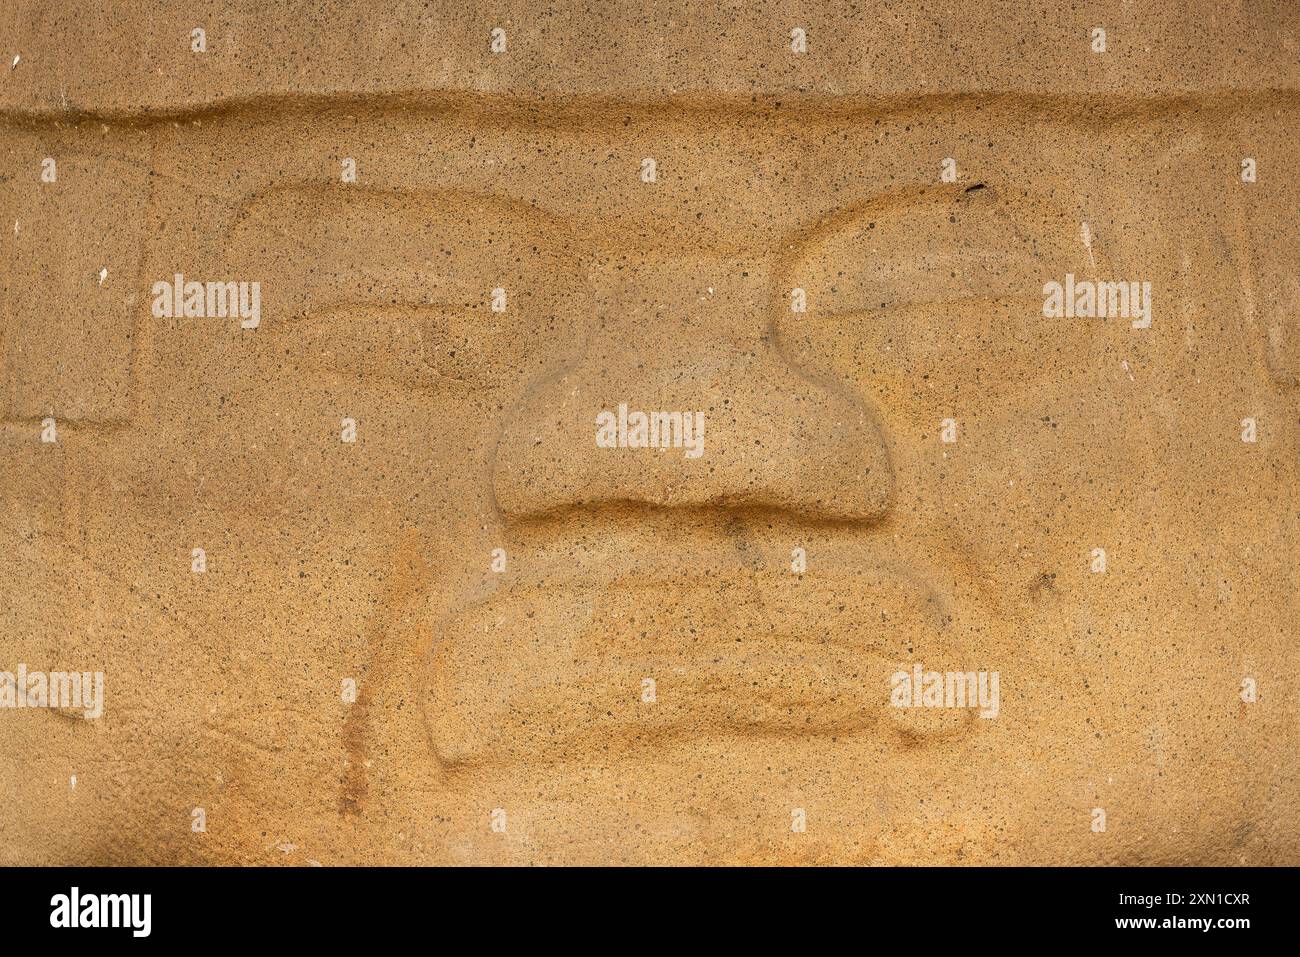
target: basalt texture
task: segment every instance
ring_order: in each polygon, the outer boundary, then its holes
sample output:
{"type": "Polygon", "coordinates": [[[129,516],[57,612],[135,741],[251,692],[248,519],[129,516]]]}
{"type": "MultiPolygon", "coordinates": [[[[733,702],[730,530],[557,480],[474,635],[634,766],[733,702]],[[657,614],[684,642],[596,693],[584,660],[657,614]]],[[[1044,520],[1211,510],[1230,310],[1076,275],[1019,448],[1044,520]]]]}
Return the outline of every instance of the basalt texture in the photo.
{"type": "Polygon", "coordinates": [[[0,696],[0,863],[427,863],[1300,864],[1300,496],[1300,10],[1293,3],[1075,4],[1005,2],[753,3],[108,2],[94,6],[12,0],[0,20],[0,669],[104,674],[103,715],[29,702],[14,678],[0,696]],[[970,701],[943,694],[970,674],[970,701]]]}

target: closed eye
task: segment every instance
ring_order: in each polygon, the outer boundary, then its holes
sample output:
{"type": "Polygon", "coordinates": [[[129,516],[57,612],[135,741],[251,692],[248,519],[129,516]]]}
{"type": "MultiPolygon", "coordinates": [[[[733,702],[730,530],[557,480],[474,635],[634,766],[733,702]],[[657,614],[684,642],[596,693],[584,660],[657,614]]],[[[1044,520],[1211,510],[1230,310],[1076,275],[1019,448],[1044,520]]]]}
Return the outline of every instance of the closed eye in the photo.
{"type": "Polygon", "coordinates": [[[504,386],[554,364],[556,350],[569,349],[582,339],[589,316],[584,308],[583,279],[562,223],[523,205],[471,194],[305,185],[273,189],[248,201],[238,215],[232,247],[247,264],[242,270],[264,276],[262,334],[277,341],[279,351],[307,372],[393,381],[411,388],[504,386]]]}
{"type": "Polygon", "coordinates": [[[779,336],[793,362],[819,372],[862,384],[868,391],[904,392],[911,380],[924,378],[927,389],[957,390],[1000,381],[1018,389],[1050,369],[1050,360],[1095,334],[1095,327],[1043,320],[1042,284],[1071,270],[1081,276],[1091,274],[1090,256],[1069,220],[1045,202],[1020,196],[1008,203],[989,186],[973,193],[928,193],[866,207],[806,237],[785,269],[785,287],[804,289],[806,312],[797,314],[784,304],[777,321],[779,336]]]}

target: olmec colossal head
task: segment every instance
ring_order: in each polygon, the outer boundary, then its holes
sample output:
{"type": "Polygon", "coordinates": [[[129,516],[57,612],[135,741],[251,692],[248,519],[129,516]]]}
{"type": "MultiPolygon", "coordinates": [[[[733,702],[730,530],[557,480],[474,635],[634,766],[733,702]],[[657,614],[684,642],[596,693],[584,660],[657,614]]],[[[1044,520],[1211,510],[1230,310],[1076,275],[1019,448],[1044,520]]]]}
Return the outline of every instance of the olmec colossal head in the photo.
{"type": "Polygon", "coordinates": [[[561,12],[471,10],[435,21],[417,5],[364,10],[367,30],[241,4],[197,21],[179,5],[123,5],[108,31],[10,13],[22,55],[0,92],[5,280],[0,370],[5,609],[0,670],[103,672],[103,715],[35,705],[3,709],[4,859],[12,863],[1295,863],[1300,852],[1296,756],[1297,377],[1300,373],[1296,145],[1295,13],[1282,7],[1216,24],[1146,13],[1099,26],[1066,13],[982,15],[949,32],[900,8],[892,18],[778,9],[561,12]]]}

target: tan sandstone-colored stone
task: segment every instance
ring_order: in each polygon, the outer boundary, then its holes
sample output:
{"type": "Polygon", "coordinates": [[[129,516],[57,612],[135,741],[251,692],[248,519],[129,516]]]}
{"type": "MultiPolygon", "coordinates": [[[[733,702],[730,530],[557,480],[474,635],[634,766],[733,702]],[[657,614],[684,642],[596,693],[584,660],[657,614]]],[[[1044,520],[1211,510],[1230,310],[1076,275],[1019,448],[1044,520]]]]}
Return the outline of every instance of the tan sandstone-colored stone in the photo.
{"type": "Polygon", "coordinates": [[[104,711],[0,707],[0,863],[955,863],[1300,864],[1297,458],[1300,435],[1300,10],[1294,3],[692,3],[146,2],[11,3],[0,19],[0,670],[104,672],[104,711]],[[914,669],[998,673],[996,717],[974,708],[894,708],[890,682],[914,669]],[[635,410],[703,414],[702,449],[599,447],[596,416],[635,410]],[[1150,316],[1045,317],[1045,285],[1074,280],[1150,283],[1150,316]],[[257,318],[159,315],[155,284],[260,282],[257,318]]]}

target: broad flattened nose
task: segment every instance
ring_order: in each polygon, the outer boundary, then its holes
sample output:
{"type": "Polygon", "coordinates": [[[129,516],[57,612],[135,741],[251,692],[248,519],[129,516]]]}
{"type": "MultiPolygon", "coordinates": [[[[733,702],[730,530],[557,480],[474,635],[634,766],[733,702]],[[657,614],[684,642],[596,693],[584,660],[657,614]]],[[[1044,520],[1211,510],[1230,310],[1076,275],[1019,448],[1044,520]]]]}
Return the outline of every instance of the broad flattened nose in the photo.
{"type": "Polygon", "coordinates": [[[776,301],[765,265],[737,259],[695,257],[613,264],[592,273],[598,320],[582,359],[535,385],[509,413],[497,449],[493,477],[496,499],[507,520],[546,516],[577,508],[621,504],[679,507],[765,507],[821,520],[866,521],[882,517],[891,503],[894,479],[884,435],[869,407],[834,384],[815,381],[786,361],[769,330],[776,301]]]}

